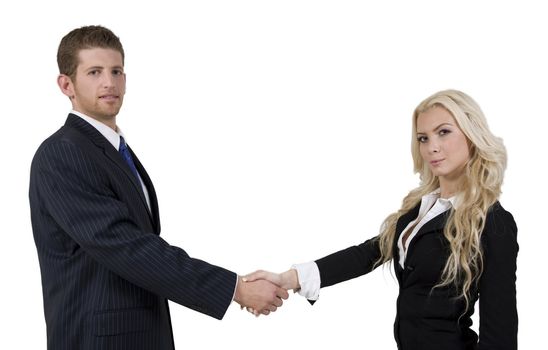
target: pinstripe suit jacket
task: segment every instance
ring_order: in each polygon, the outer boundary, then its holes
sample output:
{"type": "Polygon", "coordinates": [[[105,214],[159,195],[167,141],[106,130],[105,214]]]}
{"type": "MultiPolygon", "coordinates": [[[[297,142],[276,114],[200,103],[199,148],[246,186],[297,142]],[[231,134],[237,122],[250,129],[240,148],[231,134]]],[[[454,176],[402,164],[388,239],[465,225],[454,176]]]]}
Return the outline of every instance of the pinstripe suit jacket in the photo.
{"type": "Polygon", "coordinates": [[[32,162],[29,194],[33,231],[41,269],[44,309],[47,328],[48,349],[132,349],[174,349],[167,299],[216,318],[221,319],[232,301],[237,275],[224,269],[190,257],[181,249],[170,245],[159,236],[160,228],[157,200],[152,182],[136,156],[132,153],[137,168],[149,192],[151,207],[149,211],[140,185],[123,159],[112,145],[93,127],[81,118],[70,114],[64,126],[39,147],[32,162]]]}

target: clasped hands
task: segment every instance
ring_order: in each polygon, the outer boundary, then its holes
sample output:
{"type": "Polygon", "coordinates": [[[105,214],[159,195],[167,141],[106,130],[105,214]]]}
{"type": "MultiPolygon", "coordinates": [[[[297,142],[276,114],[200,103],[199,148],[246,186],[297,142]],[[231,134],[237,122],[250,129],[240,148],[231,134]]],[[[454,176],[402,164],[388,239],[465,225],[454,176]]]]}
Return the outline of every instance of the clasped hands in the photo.
{"type": "Polygon", "coordinates": [[[267,315],[277,310],[289,296],[288,290],[298,290],[300,287],[296,270],[292,269],[282,273],[276,273],[260,270],[239,278],[238,284],[234,299],[240,305],[242,309],[245,308],[256,316],[263,315],[267,315]]]}

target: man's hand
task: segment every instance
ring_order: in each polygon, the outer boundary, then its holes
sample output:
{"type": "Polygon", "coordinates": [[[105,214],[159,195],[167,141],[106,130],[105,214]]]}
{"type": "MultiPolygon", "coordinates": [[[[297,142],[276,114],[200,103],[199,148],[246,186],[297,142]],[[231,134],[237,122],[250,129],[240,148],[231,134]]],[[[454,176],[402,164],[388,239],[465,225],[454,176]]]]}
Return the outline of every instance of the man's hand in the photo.
{"type": "Polygon", "coordinates": [[[261,314],[267,315],[271,312],[275,312],[283,303],[282,299],[287,299],[288,295],[287,290],[279,287],[271,282],[265,280],[247,281],[240,277],[238,283],[234,299],[237,303],[249,310],[253,310],[253,313],[257,316],[261,314]]]}

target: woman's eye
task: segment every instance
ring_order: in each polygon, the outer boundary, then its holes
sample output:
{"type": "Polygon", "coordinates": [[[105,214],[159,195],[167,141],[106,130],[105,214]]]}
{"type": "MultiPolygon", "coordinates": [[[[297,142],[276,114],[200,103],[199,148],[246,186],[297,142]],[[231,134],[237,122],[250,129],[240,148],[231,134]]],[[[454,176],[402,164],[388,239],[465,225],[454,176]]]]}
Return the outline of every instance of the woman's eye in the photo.
{"type": "Polygon", "coordinates": [[[417,137],[418,142],[421,143],[425,143],[427,141],[427,137],[425,136],[421,136],[417,137]]]}
{"type": "Polygon", "coordinates": [[[450,133],[451,131],[447,129],[443,129],[439,131],[439,135],[442,136],[450,133]]]}

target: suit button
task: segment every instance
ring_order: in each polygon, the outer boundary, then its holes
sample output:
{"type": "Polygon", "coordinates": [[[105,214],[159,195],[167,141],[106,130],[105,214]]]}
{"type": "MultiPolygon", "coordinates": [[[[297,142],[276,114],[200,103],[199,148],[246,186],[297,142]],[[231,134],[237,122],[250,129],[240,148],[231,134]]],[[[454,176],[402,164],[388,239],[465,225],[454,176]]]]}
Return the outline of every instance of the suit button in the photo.
{"type": "Polygon", "coordinates": [[[411,271],[415,270],[414,269],[414,267],[412,266],[406,266],[406,270],[411,271]]]}

